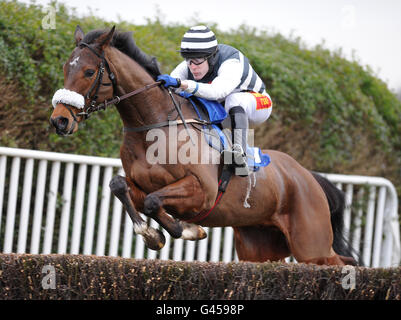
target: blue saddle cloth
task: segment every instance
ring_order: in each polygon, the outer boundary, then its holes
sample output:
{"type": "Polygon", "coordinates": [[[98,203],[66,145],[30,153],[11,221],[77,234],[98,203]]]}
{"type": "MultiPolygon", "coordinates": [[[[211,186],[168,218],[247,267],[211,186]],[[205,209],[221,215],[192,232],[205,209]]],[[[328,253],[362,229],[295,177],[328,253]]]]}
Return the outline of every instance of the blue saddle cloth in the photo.
{"type": "MultiPolygon", "coordinates": [[[[206,120],[212,123],[210,133],[205,135],[207,141],[210,146],[220,152],[221,152],[230,146],[227,136],[218,125],[227,117],[227,113],[223,106],[218,102],[205,99],[193,96],[184,96],[189,99],[193,106],[200,120],[206,120]],[[198,105],[201,105],[210,119],[203,119],[198,109],[198,105]]],[[[271,162],[270,155],[262,153],[261,148],[247,146],[248,166],[254,170],[252,171],[258,171],[260,167],[265,167],[271,162]]]]}

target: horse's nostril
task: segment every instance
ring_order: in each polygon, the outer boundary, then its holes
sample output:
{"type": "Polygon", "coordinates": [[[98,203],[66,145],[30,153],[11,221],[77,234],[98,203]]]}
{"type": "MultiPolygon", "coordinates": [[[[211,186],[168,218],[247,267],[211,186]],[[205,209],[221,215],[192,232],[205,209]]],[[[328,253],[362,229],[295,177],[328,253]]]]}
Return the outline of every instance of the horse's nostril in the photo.
{"type": "Polygon", "coordinates": [[[68,119],[63,117],[58,117],[56,120],[57,124],[57,128],[61,130],[63,130],[67,128],[68,123],[68,119]]]}
{"type": "Polygon", "coordinates": [[[58,120],[58,123],[59,127],[65,129],[67,127],[68,123],[68,119],[66,118],[62,118],[58,120]]]}
{"type": "Polygon", "coordinates": [[[69,121],[67,118],[60,116],[54,119],[51,119],[51,122],[54,127],[58,130],[63,131],[67,128],[69,121]]]}

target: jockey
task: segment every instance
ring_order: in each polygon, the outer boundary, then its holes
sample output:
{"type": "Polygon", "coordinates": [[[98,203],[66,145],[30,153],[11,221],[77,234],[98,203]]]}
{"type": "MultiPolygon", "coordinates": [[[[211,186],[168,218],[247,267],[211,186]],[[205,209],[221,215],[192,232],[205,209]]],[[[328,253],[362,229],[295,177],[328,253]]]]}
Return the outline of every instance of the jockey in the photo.
{"type": "Polygon", "coordinates": [[[247,165],[246,152],[248,129],[248,121],[253,125],[260,124],[268,119],[272,110],[272,101],[265,89],[265,85],[249,63],[248,59],[238,50],[228,45],[218,43],[214,33],[207,26],[196,26],[189,29],[184,35],[182,39],[180,53],[185,60],[181,63],[168,75],[159,75],[158,80],[163,82],[165,87],[175,87],[195,96],[210,100],[216,100],[222,103],[230,116],[232,123],[232,136],[233,146],[231,151],[235,165],[240,168],[239,176],[246,176],[250,173],[247,165]]]}

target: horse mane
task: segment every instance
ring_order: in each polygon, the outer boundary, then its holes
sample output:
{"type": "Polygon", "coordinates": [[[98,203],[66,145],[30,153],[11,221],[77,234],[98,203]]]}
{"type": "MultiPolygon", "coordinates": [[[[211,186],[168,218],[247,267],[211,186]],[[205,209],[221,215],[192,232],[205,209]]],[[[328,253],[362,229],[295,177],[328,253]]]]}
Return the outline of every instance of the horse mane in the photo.
{"type": "MultiPolygon", "coordinates": [[[[148,55],[141,50],[136,44],[131,32],[127,32],[115,31],[113,38],[109,44],[114,47],[120,51],[124,53],[134,60],[139,64],[156,80],[157,76],[161,74],[160,68],[156,58],[148,55]]],[[[109,30],[96,29],[89,32],[84,36],[83,42],[90,44],[94,42],[99,36],[109,31],[109,30]]]]}

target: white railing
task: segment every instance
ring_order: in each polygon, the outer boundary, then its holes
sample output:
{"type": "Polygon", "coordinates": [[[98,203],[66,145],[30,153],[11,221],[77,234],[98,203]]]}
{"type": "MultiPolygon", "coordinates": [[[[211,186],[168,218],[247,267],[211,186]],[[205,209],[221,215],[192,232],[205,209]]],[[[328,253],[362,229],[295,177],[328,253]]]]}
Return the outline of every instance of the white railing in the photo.
{"type": "MultiPolygon", "coordinates": [[[[130,217],[124,212],[120,201],[111,195],[108,185],[114,173],[123,175],[120,159],[115,159],[0,147],[0,251],[7,253],[53,253],[90,254],[142,258],[183,260],[188,261],[230,261],[237,260],[233,242],[233,229],[229,227],[223,228],[205,228],[209,237],[200,241],[184,241],[180,239],[173,239],[163,230],[166,237],[165,247],[158,252],[145,248],[141,236],[134,236],[130,217]]],[[[347,204],[345,215],[345,225],[350,240],[367,266],[384,267],[400,265],[400,242],[398,216],[398,199],[393,185],[384,178],[325,174],[332,181],[345,191],[347,204]]],[[[148,222],[154,227],[158,228],[157,223],[152,220],[148,222]]]]}
{"type": "Polygon", "coordinates": [[[334,183],[345,192],[346,208],[344,215],[344,222],[346,234],[346,238],[350,240],[353,248],[360,254],[365,265],[373,267],[383,267],[396,266],[400,265],[401,256],[400,243],[400,229],[398,213],[398,197],[394,186],[389,180],[379,177],[356,176],[333,174],[322,174],[327,178],[334,183]],[[357,204],[352,206],[353,202],[357,204]]]}

